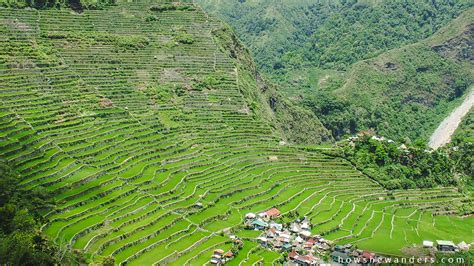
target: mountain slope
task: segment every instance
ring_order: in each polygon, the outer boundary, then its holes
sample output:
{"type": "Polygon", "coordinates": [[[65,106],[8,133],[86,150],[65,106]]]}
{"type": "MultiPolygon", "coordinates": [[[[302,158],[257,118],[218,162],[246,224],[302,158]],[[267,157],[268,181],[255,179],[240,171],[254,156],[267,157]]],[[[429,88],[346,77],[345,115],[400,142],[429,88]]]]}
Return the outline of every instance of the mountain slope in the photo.
{"type": "Polygon", "coordinates": [[[81,263],[98,263],[113,255],[117,264],[144,265],[162,264],[177,265],[200,265],[208,263],[214,249],[234,250],[238,248],[229,240],[231,234],[241,238],[244,246],[235,257],[233,263],[250,262],[271,263],[282,258],[280,254],[261,247],[256,241],[255,231],[243,229],[244,214],[250,212],[256,213],[275,207],[281,210],[283,219],[287,219],[297,211],[318,225],[311,232],[341,243],[357,243],[358,247],[388,254],[402,255],[402,248],[425,239],[452,239],[457,242],[474,240],[470,233],[474,218],[461,216],[472,214],[472,198],[453,187],[388,191],[355,169],[346,160],[326,155],[319,151],[283,145],[278,127],[287,114],[291,117],[295,112],[287,109],[290,105],[258,77],[250,58],[227,27],[188,2],[172,3],[165,1],[119,2],[102,10],[85,10],[80,14],[66,10],[0,9],[0,122],[0,157],[16,170],[19,184],[24,193],[40,189],[55,204],[43,215],[45,223],[40,230],[65,251],[83,254],[81,263]],[[386,246],[388,230],[396,237],[386,246]],[[410,213],[416,218],[408,221],[405,216],[410,213]]]}
{"type": "Polygon", "coordinates": [[[361,1],[357,0],[345,1],[329,1],[251,0],[239,1],[225,0],[198,0],[204,9],[219,16],[233,26],[239,35],[254,54],[259,65],[266,73],[283,74],[275,70],[289,69],[290,73],[292,68],[302,71],[311,66],[328,69],[347,69],[352,64],[361,60],[370,58],[385,51],[418,41],[431,35],[458,15],[466,8],[473,5],[471,1],[432,1],[428,0],[418,1],[361,1]]]}
{"type": "Polygon", "coordinates": [[[474,125],[474,112],[471,108],[471,110],[464,118],[454,133],[451,137],[451,142],[447,145],[449,149],[456,152],[451,153],[457,157],[453,160],[457,160],[457,167],[459,172],[464,172],[466,176],[465,181],[464,188],[472,194],[474,191],[474,125]]]}
{"type": "Polygon", "coordinates": [[[290,102],[277,91],[274,85],[263,79],[259,73],[249,52],[240,42],[232,31],[228,26],[225,26],[212,32],[216,41],[220,46],[230,57],[235,59],[237,63],[235,71],[239,88],[248,101],[251,109],[257,115],[270,123],[288,141],[296,143],[315,143],[326,142],[332,139],[330,134],[315,115],[308,110],[302,108],[290,102]]]}
{"type": "MultiPolygon", "coordinates": [[[[331,91],[320,90],[320,92],[336,99],[331,104],[338,106],[325,116],[320,115],[327,127],[337,134],[351,133],[369,128],[373,128],[380,134],[395,138],[409,137],[413,140],[419,138],[427,139],[430,134],[459,101],[461,97],[474,81],[473,62],[472,58],[473,48],[474,9],[470,9],[430,38],[417,43],[389,51],[375,58],[355,64],[345,78],[342,86],[331,91]],[[342,116],[353,123],[328,125],[329,124],[342,116]]],[[[309,106],[314,106],[317,114],[320,109],[327,109],[324,103],[311,105],[315,102],[308,101],[309,106]]]]}
{"type": "MultiPolygon", "coordinates": [[[[260,67],[272,81],[277,83],[282,92],[303,108],[311,109],[335,139],[370,128],[376,129],[378,133],[397,139],[426,140],[440,121],[456,105],[455,101],[472,82],[471,64],[466,56],[472,53],[471,32],[446,32],[437,34],[431,40],[439,39],[437,44],[423,39],[432,35],[472,5],[469,1],[444,2],[438,1],[336,1],[316,3],[312,1],[279,1],[265,0],[233,1],[199,0],[205,9],[216,13],[235,27],[238,34],[250,48],[260,67]],[[423,121],[419,129],[418,121],[423,121]]],[[[468,21],[471,11],[462,16],[468,21]]]]}

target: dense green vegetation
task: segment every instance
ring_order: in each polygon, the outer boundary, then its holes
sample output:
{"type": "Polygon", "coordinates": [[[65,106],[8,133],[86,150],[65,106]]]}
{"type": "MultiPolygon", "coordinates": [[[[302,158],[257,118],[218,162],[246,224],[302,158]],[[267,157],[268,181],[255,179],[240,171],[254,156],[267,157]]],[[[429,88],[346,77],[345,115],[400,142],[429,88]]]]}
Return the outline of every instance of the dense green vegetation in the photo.
{"type": "Polygon", "coordinates": [[[453,254],[447,253],[441,253],[441,252],[436,254],[436,258],[438,263],[433,264],[435,265],[445,265],[449,262],[453,262],[448,264],[450,264],[469,265],[473,263],[474,263],[474,250],[468,250],[470,251],[465,251],[453,254]],[[445,263],[440,263],[443,262],[445,263]]]}
{"type": "Polygon", "coordinates": [[[452,137],[451,143],[447,147],[451,152],[451,156],[455,164],[455,168],[456,172],[464,173],[465,178],[461,179],[462,187],[469,191],[474,192],[474,113],[472,110],[464,119],[452,137]]]}
{"type": "Polygon", "coordinates": [[[193,5],[181,4],[177,4],[176,2],[174,3],[163,3],[165,4],[151,6],[150,9],[152,11],[162,12],[166,11],[179,10],[186,11],[186,10],[190,11],[195,10],[195,7],[193,5]]]}
{"type": "Polygon", "coordinates": [[[406,138],[426,140],[439,122],[446,116],[473,81],[472,64],[468,56],[474,52],[468,40],[472,40],[472,11],[466,11],[473,3],[469,1],[325,1],[315,3],[311,1],[225,1],[204,0],[200,2],[206,10],[216,13],[233,25],[255,56],[260,67],[272,81],[278,83],[283,91],[300,106],[313,112],[336,139],[370,128],[375,129],[379,134],[401,140],[406,138]],[[453,30],[440,29],[465,10],[464,15],[448,26],[453,30]],[[422,40],[431,36],[430,40],[422,40]]]}
{"type": "Polygon", "coordinates": [[[467,193],[472,193],[474,185],[473,159],[474,151],[472,128],[474,124],[472,111],[463,121],[455,133],[450,144],[435,151],[428,150],[423,141],[413,143],[409,141],[404,143],[377,137],[371,132],[338,143],[335,150],[328,153],[346,158],[365,174],[378,182],[388,189],[432,188],[438,186],[456,186],[461,190],[467,193]]]}
{"type": "Polygon", "coordinates": [[[373,57],[381,52],[423,39],[431,35],[458,15],[467,7],[472,5],[472,1],[386,1],[371,1],[349,0],[327,1],[310,1],[248,0],[244,1],[220,0],[199,0],[198,2],[207,10],[218,15],[232,25],[244,42],[251,50],[262,69],[269,73],[282,75],[277,71],[286,68],[294,68],[304,71],[301,67],[307,68],[311,66],[333,69],[347,69],[352,64],[361,60],[373,57]]]}
{"type": "MultiPolygon", "coordinates": [[[[258,213],[277,206],[283,216],[297,213],[308,218],[315,226],[312,233],[341,244],[352,243],[361,248],[386,254],[403,255],[403,248],[426,240],[446,239],[471,243],[474,217],[460,217],[471,213],[472,197],[453,186],[389,191],[356,169],[346,159],[326,154],[318,148],[290,145],[289,142],[319,142],[332,139],[312,111],[296,107],[261,76],[250,54],[228,26],[186,1],[169,6],[169,1],[121,1],[102,10],[85,10],[80,15],[66,8],[45,10],[0,8],[0,158],[13,170],[15,187],[4,191],[21,191],[26,203],[8,197],[14,211],[11,219],[6,219],[5,251],[17,245],[9,240],[21,230],[9,221],[22,218],[32,228],[23,242],[28,248],[29,258],[36,256],[35,235],[52,244],[40,249],[48,265],[52,246],[55,264],[63,256],[81,263],[144,265],[202,265],[208,263],[214,249],[234,250],[230,235],[237,235],[243,242],[237,255],[229,264],[271,264],[282,259],[281,254],[263,248],[254,240],[259,232],[244,230],[242,222],[246,212],[258,213]],[[22,216],[25,208],[31,211],[31,218],[22,216]]],[[[0,265],[11,261],[1,257],[0,265]]]]}
{"type": "Polygon", "coordinates": [[[77,32],[51,32],[46,32],[42,33],[44,38],[53,39],[66,40],[70,42],[74,42],[79,45],[107,44],[115,45],[118,48],[123,48],[136,49],[145,47],[150,42],[147,38],[140,36],[128,35],[126,36],[114,34],[99,32],[75,33],[77,32]]]}
{"type": "Polygon", "coordinates": [[[2,264],[17,265],[53,265],[56,261],[54,256],[56,253],[55,247],[39,231],[40,225],[46,221],[41,214],[49,207],[49,198],[45,190],[36,189],[26,192],[20,189],[18,174],[8,165],[4,161],[0,161],[0,256],[0,261],[2,264]]]}
{"type": "Polygon", "coordinates": [[[474,112],[470,111],[463,120],[455,132],[452,138],[451,143],[452,146],[455,146],[472,145],[468,143],[474,143],[474,112]]]}
{"type": "Polygon", "coordinates": [[[443,118],[448,115],[460,98],[473,82],[474,78],[469,65],[464,65],[452,60],[445,58],[424,45],[417,44],[388,53],[382,55],[374,59],[356,64],[348,75],[343,85],[334,90],[322,90],[309,94],[300,101],[305,106],[314,111],[328,129],[332,131],[334,137],[338,137],[351,134],[371,128],[375,129],[379,134],[401,140],[407,137],[413,140],[420,139],[427,139],[432,132],[443,118]]]}
{"type": "Polygon", "coordinates": [[[370,128],[374,128],[381,135],[399,139],[409,138],[413,140],[420,138],[426,140],[436,127],[449,113],[468,89],[474,82],[474,76],[470,59],[472,48],[469,44],[472,40],[474,9],[469,9],[448,25],[429,38],[414,44],[395,49],[371,59],[355,64],[347,75],[343,84],[338,88],[331,91],[324,89],[319,93],[327,96],[320,99],[309,98],[304,100],[305,104],[317,112],[325,103],[320,100],[330,97],[336,98],[330,102],[336,107],[321,120],[337,135],[342,135],[370,128]],[[342,116],[354,123],[351,125],[331,124],[332,121],[340,121],[342,116]]]}
{"type": "Polygon", "coordinates": [[[372,135],[364,135],[351,142],[342,142],[339,149],[340,155],[350,160],[357,168],[362,169],[364,173],[376,180],[387,188],[392,189],[430,188],[440,185],[451,186],[458,184],[454,178],[454,163],[447,154],[441,151],[437,151],[431,152],[427,151],[423,145],[408,145],[402,144],[392,141],[382,140],[378,139],[372,135]]]}

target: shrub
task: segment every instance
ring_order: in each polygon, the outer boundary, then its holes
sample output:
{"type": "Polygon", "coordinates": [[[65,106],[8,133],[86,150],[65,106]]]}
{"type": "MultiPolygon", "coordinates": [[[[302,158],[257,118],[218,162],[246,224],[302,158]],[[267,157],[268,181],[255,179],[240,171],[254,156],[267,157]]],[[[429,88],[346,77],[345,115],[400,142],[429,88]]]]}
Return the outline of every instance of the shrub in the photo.
{"type": "Polygon", "coordinates": [[[192,35],[184,32],[181,32],[174,36],[174,38],[175,42],[183,44],[191,44],[195,42],[195,41],[192,35]]]}
{"type": "Polygon", "coordinates": [[[223,80],[223,78],[217,75],[208,75],[201,79],[197,79],[194,81],[193,88],[196,90],[201,91],[204,89],[209,89],[216,88],[223,80]]]}
{"type": "Polygon", "coordinates": [[[155,5],[150,7],[150,9],[151,11],[160,12],[176,10],[185,11],[191,11],[195,10],[195,7],[191,5],[172,4],[171,4],[167,3],[169,4],[155,5]]]}
{"type": "Polygon", "coordinates": [[[152,22],[157,21],[159,20],[157,16],[151,15],[150,15],[146,17],[145,20],[147,22],[152,22]]]}
{"type": "Polygon", "coordinates": [[[369,136],[361,136],[351,145],[348,141],[340,144],[339,154],[346,158],[350,161],[365,174],[376,180],[388,189],[398,189],[429,188],[438,185],[449,186],[458,184],[454,175],[455,169],[455,163],[448,153],[441,151],[427,152],[423,146],[410,146],[406,149],[401,147],[400,143],[384,140],[377,140],[373,139],[369,136]]]}

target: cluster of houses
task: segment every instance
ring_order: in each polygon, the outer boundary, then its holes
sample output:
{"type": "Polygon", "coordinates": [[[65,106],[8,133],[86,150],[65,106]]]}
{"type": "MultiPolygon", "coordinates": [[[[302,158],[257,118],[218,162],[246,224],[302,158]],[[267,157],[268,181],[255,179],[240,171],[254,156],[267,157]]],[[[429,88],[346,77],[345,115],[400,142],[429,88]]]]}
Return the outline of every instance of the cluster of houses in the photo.
{"type": "MultiPolygon", "coordinates": [[[[275,222],[274,219],[279,217],[281,213],[276,207],[257,214],[248,212],[245,216],[245,226],[249,229],[263,231],[256,240],[264,247],[283,252],[288,252],[288,263],[285,265],[303,265],[308,266],[325,264],[321,259],[321,255],[328,255],[334,262],[346,264],[346,262],[357,261],[369,263],[373,261],[385,261],[384,257],[369,251],[357,249],[350,244],[334,246],[332,242],[323,238],[319,235],[312,235],[311,231],[311,224],[307,217],[297,219],[293,222],[285,225],[275,222]]],[[[469,250],[470,245],[463,242],[456,245],[451,241],[438,240],[436,243],[436,250],[434,242],[428,241],[423,241],[423,247],[428,248],[442,252],[469,250]]]]}
{"type": "Polygon", "coordinates": [[[235,236],[236,235],[231,235],[230,238],[232,240],[234,247],[237,247],[236,251],[236,255],[232,250],[230,250],[226,252],[224,250],[220,249],[215,249],[213,252],[209,261],[210,264],[215,265],[223,265],[234,258],[237,254],[238,250],[242,248],[243,244],[242,240],[235,236]]]}
{"type": "Polygon", "coordinates": [[[434,242],[426,240],[424,240],[423,243],[423,248],[426,248],[435,250],[441,252],[453,252],[466,251],[470,249],[471,245],[463,241],[456,245],[454,242],[445,240],[437,240],[436,243],[436,248],[434,242]]]}
{"type": "Polygon", "coordinates": [[[264,212],[257,214],[251,213],[247,213],[245,217],[245,224],[247,228],[262,231],[262,234],[256,240],[264,247],[281,251],[285,251],[289,253],[288,258],[290,263],[298,265],[319,265],[323,263],[319,257],[320,254],[331,251],[332,242],[323,238],[318,235],[312,235],[310,231],[311,227],[310,221],[305,217],[297,220],[287,226],[275,222],[271,219],[279,217],[281,212],[276,208],[272,208],[264,212]]]}
{"type": "Polygon", "coordinates": [[[224,250],[220,249],[215,249],[213,253],[213,255],[211,255],[210,263],[216,265],[222,265],[226,263],[227,261],[231,260],[234,256],[233,252],[231,251],[229,251],[225,252],[224,250]]]}

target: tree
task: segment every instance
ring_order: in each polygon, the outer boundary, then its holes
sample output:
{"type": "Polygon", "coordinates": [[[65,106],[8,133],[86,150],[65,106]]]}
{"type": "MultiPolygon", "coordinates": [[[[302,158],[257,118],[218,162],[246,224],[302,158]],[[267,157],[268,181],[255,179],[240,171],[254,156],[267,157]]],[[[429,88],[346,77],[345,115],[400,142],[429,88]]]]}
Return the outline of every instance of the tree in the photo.
{"type": "Polygon", "coordinates": [[[37,213],[37,209],[46,209],[48,203],[45,199],[45,195],[39,190],[34,190],[28,193],[24,193],[20,188],[18,175],[6,162],[0,161],[0,227],[0,264],[15,265],[54,265],[56,262],[53,255],[55,252],[55,246],[46,239],[38,230],[41,223],[41,215],[37,213]]]}
{"type": "Polygon", "coordinates": [[[110,256],[108,256],[104,258],[102,262],[102,265],[105,266],[113,266],[115,265],[115,261],[114,257],[110,256]]]}

